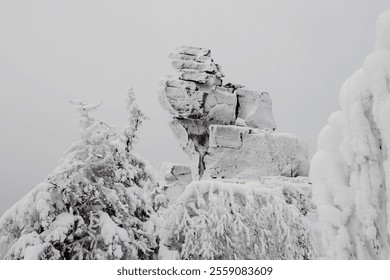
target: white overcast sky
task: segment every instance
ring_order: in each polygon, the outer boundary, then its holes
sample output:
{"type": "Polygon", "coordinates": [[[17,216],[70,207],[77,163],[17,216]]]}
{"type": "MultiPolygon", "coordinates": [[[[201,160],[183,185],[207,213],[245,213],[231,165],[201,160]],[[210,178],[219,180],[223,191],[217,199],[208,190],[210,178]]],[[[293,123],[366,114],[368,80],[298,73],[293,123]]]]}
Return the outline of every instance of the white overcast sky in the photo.
{"type": "Polygon", "coordinates": [[[325,124],[330,113],[338,109],[338,94],[343,81],[360,67],[365,57],[374,48],[375,22],[378,15],[390,7],[389,0],[358,1],[354,0],[259,0],[215,1],[209,0],[103,1],[57,0],[39,1],[0,0],[0,215],[40,182],[56,167],[65,150],[79,137],[78,116],[68,100],[77,98],[89,103],[104,102],[95,116],[120,130],[126,123],[124,105],[125,95],[129,86],[133,86],[141,108],[149,115],[150,119],[142,128],[136,151],[155,166],[164,161],[183,163],[188,161],[166,123],[167,115],[161,108],[157,100],[158,80],[172,71],[167,55],[180,45],[192,45],[210,48],[215,61],[222,66],[226,76],[224,82],[240,83],[251,89],[269,92],[273,101],[273,112],[279,131],[300,135],[308,143],[311,155],[315,152],[318,133],[325,124]]]}

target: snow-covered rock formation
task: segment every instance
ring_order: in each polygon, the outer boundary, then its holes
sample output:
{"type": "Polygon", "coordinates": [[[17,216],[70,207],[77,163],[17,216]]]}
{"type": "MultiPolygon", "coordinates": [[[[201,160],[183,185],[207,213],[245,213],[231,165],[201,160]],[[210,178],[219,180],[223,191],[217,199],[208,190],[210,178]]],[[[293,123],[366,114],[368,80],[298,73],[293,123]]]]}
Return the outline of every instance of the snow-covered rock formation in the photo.
{"type": "Polygon", "coordinates": [[[173,203],[165,213],[166,230],[161,234],[162,240],[160,249],[164,252],[160,257],[165,258],[179,257],[183,259],[313,259],[317,254],[313,233],[310,223],[315,217],[315,208],[311,202],[311,186],[306,177],[293,178],[299,176],[307,176],[309,167],[307,147],[303,140],[293,135],[275,132],[276,126],[272,114],[272,103],[268,93],[243,89],[242,85],[223,84],[221,67],[212,60],[209,49],[191,47],[181,47],[171,56],[173,68],[178,72],[177,76],[164,79],[161,84],[160,101],[162,105],[171,115],[170,125],[182,148],[191,158],[191,170],[193,182],[189,184],[187,176],[185,179],[172,176],[175,165],[171,165],[163,174],[168,174],[162,183],[165,187],[167,195],[173,203]]]}
{"type": "Polygon", "coordinates": [[[228,83],[223,85],[221,68],[213,62],[207,49],[181,46],[171,57],[178,76],[164,79],[160,93],[161,104],[171,113],[171,126],[182,147],[191,156],[191,166],[164,163],[157,183],[148,163],[131,151],[137,138],[135,133],[145,117],[135,103],[134,92],[130,89],[128,99],[129,123],[121,135],[106,124],[91,117],[88,113],[97,107],[74,101],[81,114],[82,140],[72,145],[59,167],[40,184],[0,218],[0,258],[11,259],[153,259],[157,258],[204,259],[314,259],[317,255],[315,236],[311,225],[316,219],[316,208],[311,202],[312,190],[307,177],[308,167],[306,144],[296,136],[275,132],[276,126],[272,116],[272,104],[268,94],[244,89],[239,85],[228,83]]]}
{"type": "Polygon", "coordinates": [[[276,126],[272,114],[272,103],[268,93],[243,89],[243,86],[229,83],[223,85],[223,74],[219,65],[214,62],[210,55],[210,50],[204,48],[188,47],[181,47],[171,56],[173,68],[178,72],[177,77],[170,77],[162,80],[160,92],[160,101],[162,105],[171,115],[170,125],[183,150],[190,156],[193,180],[212,178],[235,178],[256,179],[270,175],[297,176],[307,176],[308,170],[308,153],[306,145],[302,140],[294,136],[274,132],[276,126]]]}
{"type": "Polygon", "coordinates": [[[377,23],[377,37],[375,50],[364,61],[363,67],[354,73],[343,85],[340,95],[340,101],[341,109],[330,116],[327,124],[320,133],[318,140],[318,150],[312,159],[310,172],[314,186],[314,198],[318,208],[319,216],[322,227],[323,243],[328,258],[337,259],[390,259],[390,10],[381,15],[377,23]]]}

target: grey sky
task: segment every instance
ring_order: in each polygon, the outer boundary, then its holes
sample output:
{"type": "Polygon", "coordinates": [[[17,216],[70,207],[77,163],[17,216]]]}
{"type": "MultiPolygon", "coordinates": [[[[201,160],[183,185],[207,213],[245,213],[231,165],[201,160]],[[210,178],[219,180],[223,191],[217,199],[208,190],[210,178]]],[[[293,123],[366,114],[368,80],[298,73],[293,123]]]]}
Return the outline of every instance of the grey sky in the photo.
{"type": "Polygon", "coordinates": [[[365,57],[374,47],[375,24],[377,16],[384,10],[390,8],[389,0],[361,1],[348,0],[238,1],[184,0],[166,1],[81,1],[77,0],[57,1],[34,1],[0,0],[0,214],[21,198],[55,168],[64,151],[78,138],[78,116],[68,100],[78,98],[91,103],[104,102],[95,116],[120,129],[125,125],[126,117],[124,106],[125,94],[129,86],[134,87],[141,108],[149,115],[150,119],[142,128],[136,151],[155,166],[164,161],[186,163],[187,159],[166,124],[166,114],[160,107],[157,100],[158,79],[173,71],[167,56],[177,45],[192,45],[210,48],[215,61],[222,65],[226,77],[225,82],[243,83],[247,88],[270,92],[273,103],[273,112],[279,131],[297,134],[306,140],[312,155],[316,148],[316,138],[331,112],[338,109],[338,95],[342,82],[360,67],[365,57]]]}

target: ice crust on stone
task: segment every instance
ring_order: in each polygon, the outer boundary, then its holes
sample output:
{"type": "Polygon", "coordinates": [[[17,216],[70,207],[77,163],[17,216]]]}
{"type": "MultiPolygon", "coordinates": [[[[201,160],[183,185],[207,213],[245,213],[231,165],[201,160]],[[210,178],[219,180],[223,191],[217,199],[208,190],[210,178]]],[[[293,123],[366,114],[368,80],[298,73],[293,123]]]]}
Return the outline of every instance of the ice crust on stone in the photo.
{"type": "Polygon", "coordinates": [[[382,14],[378,20],[377,29],[377,37],[375,50],[366,59],[362,68],[355,72],[343,85],[340,95],[340,103],[341,109],[330,116],[327,124],[320,133],[318,140],[318,150],[312,159],[310,172],[314,185],[314,200],[317,205],[326,257],[333,259],[388,259],[390,255],[390,166],[389,162],[390,150],[390,61],[390,10],[382,14]]]}

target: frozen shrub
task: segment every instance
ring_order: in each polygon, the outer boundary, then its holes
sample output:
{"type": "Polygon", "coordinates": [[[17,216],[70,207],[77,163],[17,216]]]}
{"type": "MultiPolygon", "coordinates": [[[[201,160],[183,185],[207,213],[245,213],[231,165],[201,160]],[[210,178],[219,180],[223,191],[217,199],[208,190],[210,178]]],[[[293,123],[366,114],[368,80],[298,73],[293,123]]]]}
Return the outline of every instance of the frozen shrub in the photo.
{"type": "MultiPolygon", "coordinates": [[[[259,183],[253,183],[237,184],[218,181],[200,181],[191,183],[167,213],[166,231],[162,243],[172,251],[177,250],[181,259],[312,259],[316,257],[316,253],[313,243],[312,234],[302,211],[297,207],[298,201],[291,199],[290,193],[283,188],[269,188],[259,183]]],[[[300,192],[302,201],[306,195],[300,192]]]]}

